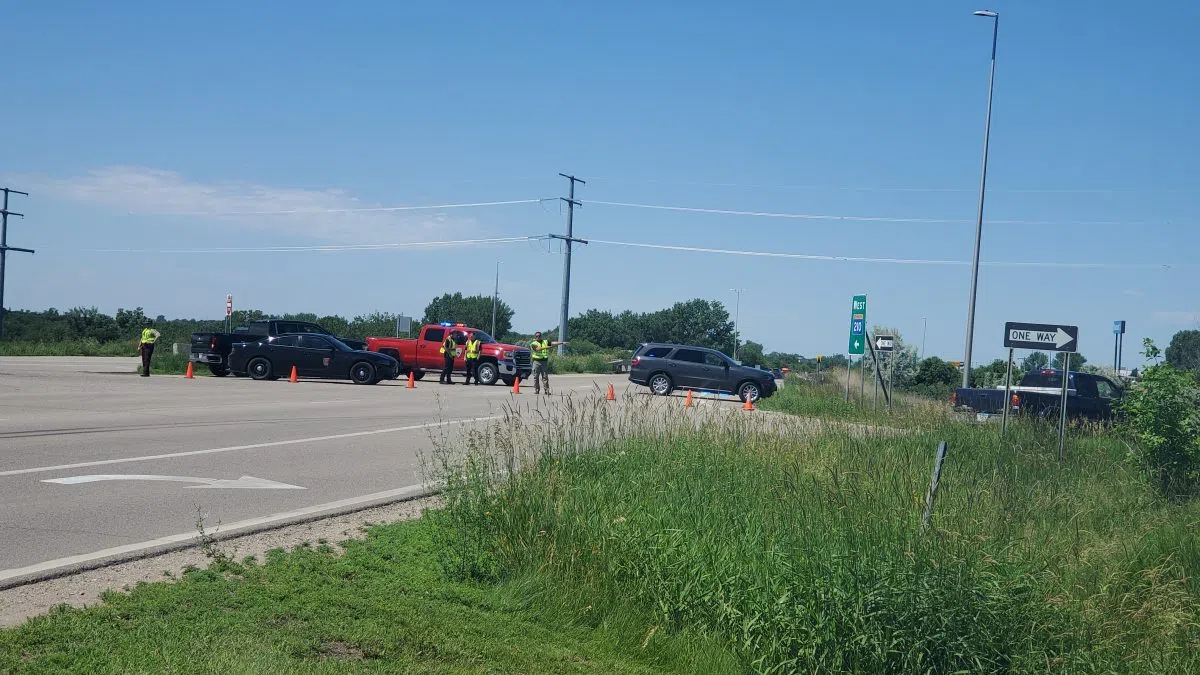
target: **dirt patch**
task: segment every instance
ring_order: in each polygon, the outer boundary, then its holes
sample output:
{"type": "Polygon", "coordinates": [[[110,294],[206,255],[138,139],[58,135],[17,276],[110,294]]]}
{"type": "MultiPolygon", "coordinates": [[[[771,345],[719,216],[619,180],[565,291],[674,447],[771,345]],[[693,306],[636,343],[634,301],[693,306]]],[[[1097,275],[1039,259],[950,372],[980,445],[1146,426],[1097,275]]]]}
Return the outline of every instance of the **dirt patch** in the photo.
{"type": "MultiPolygon", "coordinates": [[[[153,583],[178,579],[188,567],[205,568],[211,560],[199,547],[185,550],[83,572],[69,576],[26,585],[0,591],[0,626],[12,626],[64,604],[79,608],[100,603],[103,594],[110,590],[128,591],[140,582],[153,583]]],[[[341,551],[336,542],[362,538],[366,527],[370,525],[418,518],[424,509],[440,506],[439,498],[434,496],[369,509],[326,519],[238,537],[215,543],[215,548],[235,561],[252,556],[261,561],[267,551],[279,548],[289,549],[303,544],[316,545],[326,540],[334,551],[341,551]]]]}

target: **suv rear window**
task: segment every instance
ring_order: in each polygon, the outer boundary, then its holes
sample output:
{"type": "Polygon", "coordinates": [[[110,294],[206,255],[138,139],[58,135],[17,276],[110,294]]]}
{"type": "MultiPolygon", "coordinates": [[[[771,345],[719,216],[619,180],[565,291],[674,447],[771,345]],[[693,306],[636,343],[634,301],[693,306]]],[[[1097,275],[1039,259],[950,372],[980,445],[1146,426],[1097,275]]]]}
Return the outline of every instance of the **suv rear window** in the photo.
{"type": "Polygon", "coordinates": [[[664,358],[671,352],[672,348],[663,346],[648,347],[641,353],[637,355],[644,358],[664,358]]]}

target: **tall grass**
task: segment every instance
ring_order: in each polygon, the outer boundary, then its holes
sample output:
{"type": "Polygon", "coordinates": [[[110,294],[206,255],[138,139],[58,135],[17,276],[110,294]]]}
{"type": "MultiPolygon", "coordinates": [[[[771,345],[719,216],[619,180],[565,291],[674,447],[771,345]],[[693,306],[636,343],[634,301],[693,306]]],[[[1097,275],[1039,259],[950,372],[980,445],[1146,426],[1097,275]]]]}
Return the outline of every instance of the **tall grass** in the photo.
{"type": "Polygon", "coordinates": [[[60,341],[0,341],[0,356],[137,356],[136,347],[133,340],[116,342],[103,342],[93,339],[79,339],[60,341]]]}
{"type": "Polygon", "coordinates": [[[1053,436],[1018,421],[1002,443],[993,425],[960,425],[932,412],[917,427],[899,432],[718,408],[708,403],[685,413],[678,401],[630,397],[620,405],[603,403],[598,394],[557,408],[529,408],[463,438],[441,438],[425,470],[447,486],[445,509],[435,513],[445,568],[462,577],[510,583],[533,609],[557,620],[589,626],[623,626],[627,649],[654,649],[656,634],[694,635],[726,645],[750,672],[953,672],[957,671],[1194,672],[1200,667],[1196,574],[1200,571],[1197,505],[1174,506],[1158,498],[1126,464],[1124,444],[1109,434],[1084,434],[1069,443],[1067,462],[1056,462],[1053,436]],[[943,438],[950,446],[931,533],[918,532],[934,447],[943,438]]]}

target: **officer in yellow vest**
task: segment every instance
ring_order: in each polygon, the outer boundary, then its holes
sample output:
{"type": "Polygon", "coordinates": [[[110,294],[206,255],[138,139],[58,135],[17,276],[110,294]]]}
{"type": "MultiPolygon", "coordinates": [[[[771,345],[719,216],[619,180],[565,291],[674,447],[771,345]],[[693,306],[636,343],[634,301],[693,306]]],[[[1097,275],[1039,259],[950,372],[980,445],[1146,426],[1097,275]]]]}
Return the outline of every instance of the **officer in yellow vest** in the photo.
{"type": "Polygon", "coordinates": [[[456,354],[457,346],[450,331],[447,332],[441,345],[440,352],[443,356],[443,368],[439,382],[441,384],[452,384],[452,376],[456,354]]]}
{"type": "Polygon", "coordinates": [[[475,333],[470,333],[467,337],[467,341],[465,345],[466,380],[463,384],[471,384],[471,380],[474,376],[474,384],[479,385],[478,371],[477,373],[481,349],[481,341],[475,337],[475,333]]]}
{"type": "Polygon", "coordinates": [[[151,360],[157,339],[161,336],[160,332],[153,328],[153,321],[147,318],[144,323],[144,327],[141,333],[139,344],[139,348],[142,365],[141,377],[149,377],[151,360]]]}
{"type": "Polygon", "coordinates": [[[539,331],[535,333],[534,339],[531,343],[532,375],[536,394],[541,394],[541,386],[544,381],[546,394],[550,396],[549,371],[550,348],[568,343],[547,340],[542,338],[542,333],[539,331]]]}

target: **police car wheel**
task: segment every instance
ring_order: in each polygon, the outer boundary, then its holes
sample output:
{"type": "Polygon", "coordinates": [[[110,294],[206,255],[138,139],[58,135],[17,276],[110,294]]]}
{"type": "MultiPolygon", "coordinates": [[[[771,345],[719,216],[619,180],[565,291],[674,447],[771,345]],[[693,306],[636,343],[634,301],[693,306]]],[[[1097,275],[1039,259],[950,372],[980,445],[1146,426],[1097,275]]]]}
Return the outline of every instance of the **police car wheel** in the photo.
{"type": "Polygon", "coordinates": [[[488,362],[478,364],[476,374],[477,380],[480,384],[487,385],[494,385],[500,377],[496,365],[488,362]]]}
{"type": "Polygon", "coordinates": [[[666,396],[670,394],[673,388],[673,384],[669,376],[663,373],[658,373],[651,377],[649,381],[649,387],[654,394],[660,396],[666,396]]]}
{"type": "Polygon", "coordinates": [[[370,364],[365,362],[361,362],[354,365],[351,370],[351,379],[356,384],[374,384],[378,381],[376,377],[375,368],[370,364]]]}
{"type": "Polygon", "coordinates": [[[252,360],[247,367],[247,371],[252,379],[261,381],[266,380],[272,377],[272,365],[267,359],[259,357],[252,360]]]}
{"type": "Polygon", "coordinates": [[[747,382],[742,385],[739,389],[739,398],[743,401],[757,402],[760,397],[760,391],[757,385],[747,382]]]}

